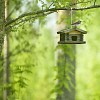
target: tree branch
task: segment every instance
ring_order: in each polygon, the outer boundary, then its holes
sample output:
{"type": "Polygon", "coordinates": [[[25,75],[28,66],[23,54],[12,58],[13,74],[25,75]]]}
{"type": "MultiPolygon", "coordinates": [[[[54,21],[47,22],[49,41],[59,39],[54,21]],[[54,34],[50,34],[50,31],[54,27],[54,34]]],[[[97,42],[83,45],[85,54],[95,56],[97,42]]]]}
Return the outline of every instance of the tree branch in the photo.
{"type": "MultiPolygon", "coordinates": [[[[7,32],[8,31],[11,31],[13,28],[14,27],[18,25],[18,26],[22,26],[25,22],[29,21],[34,20],[42,16],[46,16],[54,12],[48,12],[45,14],[43,13],[32,16],[31,15],[26,17],[21,18],[23,19],[17,20],[13,23],[9,25],[5,28],[7,32]]],[[[12,20],[11,19],[11,21],[12,21],[12,20]]]]}
{"type": "MultiPolygon", "coordinates": [[[[50,12],[48,13],[53,13],[58,11],[56,10],[70,10],[71,8],[67,7],[63,7],[61,8],[54,8],[42,10],[34,12],[31,12],[23,14],[16,18],[12,20],[7,22],[5,25],[6,27],[12,24],[13,23],[14,23],[19,20],[25,17],[31,16],[34,15],[44,14],[50,12]]],[[[77,10],[75,11],[81,10],[85,10],[97,8],[100,8],[100,5],[92,5],[92,6],[81,8],[72,8],[72,11],[73,10],[77,10]]]]}

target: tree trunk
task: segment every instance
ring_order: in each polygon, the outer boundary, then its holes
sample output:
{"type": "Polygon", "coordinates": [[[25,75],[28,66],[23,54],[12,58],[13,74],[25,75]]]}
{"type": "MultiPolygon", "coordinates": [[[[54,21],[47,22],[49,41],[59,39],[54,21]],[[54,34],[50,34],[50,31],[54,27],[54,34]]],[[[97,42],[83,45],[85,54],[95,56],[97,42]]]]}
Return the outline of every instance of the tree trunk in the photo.
{"type": "MultiPolygon", "coordinates": [[[[56,100],[75,100],[75,71],[76,67],[75,69],[76,64],[75,57],[76,52],[75,48],[76,49],[75,45],[71,44],[70,46],[70,44],[64,45],[66,44],[62,44],[61,46],[60,44],[60,50],[58,52],[58,59],[57,63],[58,69],[58,79],[57,90],[58,88],[56,100]]],[[[68,27],[69,27],[68,23],[69,24],[68,22],[67,25],[65,23],[65,21],[71,19],[69,18],[70,16],[70,11],[62,11],[61,10],[60,15],[58,11],[59,16],[58,14],[58,20],[63,17],[61,16],[63,15],[64,20],[62,20],[62,21],[58,27],[59,30],[61,30],[65,28],[67,26],[68,27]]]]}
{"type": "MultiPolygon", "coordinates": [[[[8,87],[9,81],[9,41],[8,34],[9,33],[5,34],[4,39],[4,64],[3,68],[4,66],[3,75],[3,82],[5,86],[8,86],[6,87],[5,88],[3,92],[3,100],[7,100],[9,93],[9,91],[7,87],[8,87]]],[[[5,0],[5,19],[7,18],[8,14],[8,0],[5,0]]],[[[6,21],[7,21],[8,20],[6,20],[6,21]]]]}
{"type": "Polygon", "coordinates": [[[69,45],[65,45],[61,47],[62,51],[60,53],[59,51],[58,59],[59,59],[57,64],[58,66],[58,74],[60,75],[58,81],[58,88],[60,85],[60,89],[58,92],[56,100],[75,100],[75,45],[71,45],[67,46],[69,45]],[[63,91],[62,92],[60,95],[59,92],[59,91],[63,91]],[[66,52],[67,50],[67,54],[66,52]],[[62,83],[62,87],[61,85],[62,83]],[[64,47],[65,46],[67,47],[64,47]]]}
{"type": "Polygon", "coordinates": [[[3,75],[3,82],[5,86],[4,90],[3,91],[3,100],[7,100],[9,93],[9,87],[8,89],[9,81],[9,53],[8,55],[9,51],[8,53],[9,47],[8,48],[9,42],[7,33],[4,38],[4,63],[3,68],[4,66],[3,75]]]}
{"type": "MultiPolygon", "coordinates": [[[[3,69],[2,63],[1,59],[2,61],[2,56],[1,56],[3,45],[4,38],[5,28],[5,1],[4,0],[0,0],[0,69],[3,69]]],[[[3,84],[2,79],[3,79],[1,76],[1,80],[0,84],[4,85],[3,84]]],[[[2,74],[2,70],[0,73],[1,74],[2,74]]],[[[0,87],[1,89],[3,86],[0,87]]],[[[2,100],[2,97],[0,97],[1,99],[2,100]]],[[[0,93],[1,95],[2,93],[3,92],[0,93]]]]}
{"type": "Polygon", "coordinates": [[[0,57],[1,55],[3,44],[4,37],[5,29],[5,1],[4,0],[0,0],[0,57]]]}

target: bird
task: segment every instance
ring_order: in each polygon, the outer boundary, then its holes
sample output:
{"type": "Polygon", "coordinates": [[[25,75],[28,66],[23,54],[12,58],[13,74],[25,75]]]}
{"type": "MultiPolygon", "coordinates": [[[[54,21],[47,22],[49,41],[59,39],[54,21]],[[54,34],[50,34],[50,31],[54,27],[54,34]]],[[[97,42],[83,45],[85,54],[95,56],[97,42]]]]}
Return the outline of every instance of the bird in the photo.
{"type": "Polygon", "coordinates": [[[73,23],[70,25],[77,26],[82,23],[81,22],[80,20],[78,21],[73,23]]]}

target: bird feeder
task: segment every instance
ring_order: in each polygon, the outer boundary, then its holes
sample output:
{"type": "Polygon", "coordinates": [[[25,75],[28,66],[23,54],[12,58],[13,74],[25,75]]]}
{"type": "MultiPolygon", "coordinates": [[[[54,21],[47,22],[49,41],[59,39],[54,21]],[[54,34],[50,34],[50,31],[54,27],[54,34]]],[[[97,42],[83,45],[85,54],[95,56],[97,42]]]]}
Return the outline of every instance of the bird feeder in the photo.
{"type": "Polygon", "coordinates": [[[73,27],[75,28],[60,30],[62,31],[57,32],[57,34],[60,34],[60,41],[57,43],[62,44],[82,44],[87,43],[82,39],[84,38],[84,34],[87,34],[87,31],[85,31],[76,27],[73,27]]]}

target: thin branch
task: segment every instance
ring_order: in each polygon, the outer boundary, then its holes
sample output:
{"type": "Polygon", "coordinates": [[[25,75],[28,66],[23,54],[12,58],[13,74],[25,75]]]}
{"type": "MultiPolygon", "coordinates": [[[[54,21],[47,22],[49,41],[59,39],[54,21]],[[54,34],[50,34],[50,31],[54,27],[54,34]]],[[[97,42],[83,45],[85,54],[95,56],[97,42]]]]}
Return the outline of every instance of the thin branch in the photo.
{"type": "Polygon", "coordinates": [[[55,3],[53,2],[49,5],[48,9],[50,9],[50,7],[55,3]]]}
{"type": "Polygon", "coordinates": [[[21,20],[17,21],[16,22],[11,24],[11,26],[6,27],[6,31],[9,31],[7,30],[11,31],[13,27],[17,26],[18,24],[18,26],[22,25],[26,22],[31,20],[32,18],[33,20],[38,18],[42,16],[46,16],[54,12],[47,12],[46,14],[42,13],[37,15],[35,15],[31,17],[27,16],[26,19],[24,16],[23,18],[25,19],[19,19],[21,20]]]}
{"type": "Polygon", "coordinates": [[[6,20],[8,20],[14,11],[15,9],[15,7],[14,7],[7,17],[6,20]]]}
{"type": "MultiPolygon", "coordinates": [[[[54,8],[42,10],[34,12],[31,12],[23,14],[16,18],[12,20],[7,22],[5,26],[7,27],[8,26],[12,24],[13,23],[14,23],[19,20],[25,17],[32,15],[36,15],[49,12],[53,13],[58,11],[56,10],[69,10],[71,9],[67,7],[63,7],[61,8],[54,8]]],[[[92,5],[92,6],[81,8],[72,8],[72,10],[77,10],[75,11],[81,10],[85,10],[97,8],[100,8],[100,5],[92,5]]]]}

